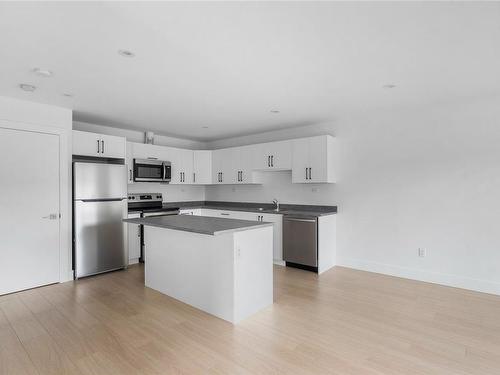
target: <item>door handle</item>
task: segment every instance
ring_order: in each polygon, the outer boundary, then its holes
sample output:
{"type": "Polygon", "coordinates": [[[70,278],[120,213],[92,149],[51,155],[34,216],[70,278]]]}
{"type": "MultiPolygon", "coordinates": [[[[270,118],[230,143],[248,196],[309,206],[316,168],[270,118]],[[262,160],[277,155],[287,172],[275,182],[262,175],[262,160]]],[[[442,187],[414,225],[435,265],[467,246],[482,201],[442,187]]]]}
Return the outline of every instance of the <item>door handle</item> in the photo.
{"type": "Polygon", "coordinates": [[[97,142],[97,153],[100,153],[100,143],[98,139],[97,142]]]}
{"type": "Polygon", "coordinates": [[[103,155],[105,151],[104,148],[104,140],[101,140],[101,148],[103,155]]]}
{"type": "Polygon", "coordinates": [[[56,220],[57,220],[59,215],[55,213],[52,213],[46,216],[42,217],[43,219],[56,220]]]}

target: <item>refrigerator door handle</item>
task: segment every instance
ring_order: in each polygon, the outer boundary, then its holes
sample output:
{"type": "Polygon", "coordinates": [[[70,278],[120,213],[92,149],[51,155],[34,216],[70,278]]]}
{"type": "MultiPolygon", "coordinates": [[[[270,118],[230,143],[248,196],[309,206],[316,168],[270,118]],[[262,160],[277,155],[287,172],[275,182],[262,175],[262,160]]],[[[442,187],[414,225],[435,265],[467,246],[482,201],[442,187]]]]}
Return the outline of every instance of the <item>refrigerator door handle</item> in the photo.
{"type": "Polygon", "coordinates": [[[122,201],[128,199],[126,198],[104,198],[102,199],[76,199],[76,201],[89,202],[103,202],[118,201],[122,201]]]}

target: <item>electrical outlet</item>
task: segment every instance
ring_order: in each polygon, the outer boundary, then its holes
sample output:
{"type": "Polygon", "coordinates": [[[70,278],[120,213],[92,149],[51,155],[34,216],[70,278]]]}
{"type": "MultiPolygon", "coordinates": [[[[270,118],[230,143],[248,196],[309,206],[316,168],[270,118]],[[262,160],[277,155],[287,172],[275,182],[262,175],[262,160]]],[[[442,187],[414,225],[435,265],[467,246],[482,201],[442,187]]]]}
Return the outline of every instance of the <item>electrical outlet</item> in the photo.
{"type": "Polygon", "coordinates": [[[424,248],[418,248],[418,256],[421,257],[426,257],[426,249],[424,248]]]}

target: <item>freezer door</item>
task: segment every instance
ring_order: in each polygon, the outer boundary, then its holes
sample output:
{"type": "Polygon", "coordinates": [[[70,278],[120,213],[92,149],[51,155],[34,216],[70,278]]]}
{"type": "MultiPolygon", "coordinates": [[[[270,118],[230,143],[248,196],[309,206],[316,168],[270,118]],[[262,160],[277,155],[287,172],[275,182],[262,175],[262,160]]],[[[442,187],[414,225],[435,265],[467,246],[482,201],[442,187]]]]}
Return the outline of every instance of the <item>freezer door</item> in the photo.
{"type": "Polygon", "coordinates": [[[127,173],[126,166],[121,164],[86,163],[82,162],[76,162],[73,164],[74,194],[74,200],[91,199],[103,199],[122,198],[127,197],[127,173]]]}
{"type": "Polygon", "coordinates": [[[75,274],[77,278],[116,269],[127,267],[128,261],[127,225],[121,220],[127,216],[127,200],[115,200],[113,201],[75,201],[74,209],[75,241],[75,274]]]}

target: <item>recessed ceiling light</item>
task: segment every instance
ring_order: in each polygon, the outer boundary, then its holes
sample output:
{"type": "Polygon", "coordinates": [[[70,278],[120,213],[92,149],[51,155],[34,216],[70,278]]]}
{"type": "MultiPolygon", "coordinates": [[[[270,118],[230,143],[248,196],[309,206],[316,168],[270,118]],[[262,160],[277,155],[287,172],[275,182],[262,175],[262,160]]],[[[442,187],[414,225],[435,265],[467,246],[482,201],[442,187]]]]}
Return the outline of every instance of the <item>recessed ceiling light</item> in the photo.
{"type": "Polygon", "coordinates": [[[281,112],[278,110],[270,110],[270,112],[276,114],[281,112]]]}
{"type": "Polygon", "coordinates": [[[203,129],[208,129],[210,127],[206,126],[202,126],[203,129]]]}
{"type": "Polygon", "coordinates": [[[384,87],[382,88],[391,89],[396,87],[396,85],[394,84],[386,84],[382,86],[384,87]]]}
{"type": "Polygon", "coordinates": [[[32,92],[36,90],[36,86],[28,84],[25,84],[23,83],[18,86],[23,90],[28,92],[32,92]]]}
{"type": "Polygon", "coordinates": [[[51,77],[53,73],[49,70],[37,68],[34,68],[33,71],[36,75],[44,77],[51,77]]]}
{"type": "Polygon", "coordinates": [[[69,98],[72,98],[74,95],[70,93],[63,93],[62,95],[69,98]]]}
{"type": "Polygon", "coordinates": [[[128,50],[120,49],[119,51],[118,49],[118,54],[124,57],[134,57],[135,55],[134,53],[128,50]]]}

